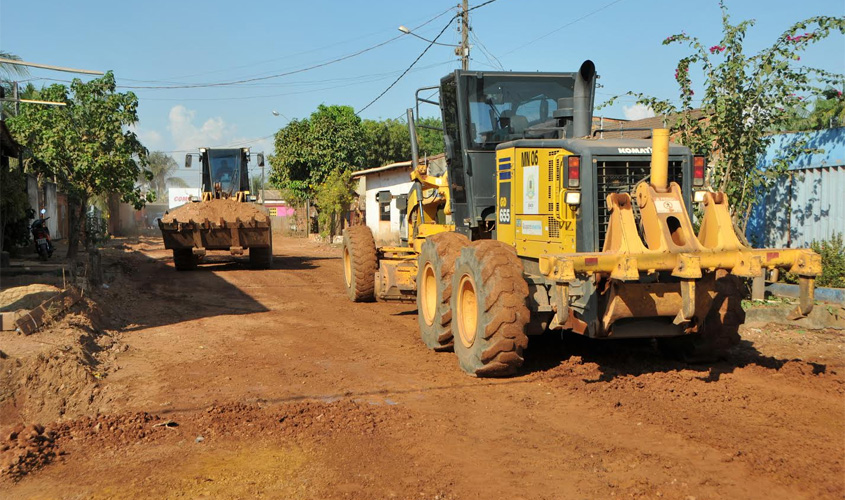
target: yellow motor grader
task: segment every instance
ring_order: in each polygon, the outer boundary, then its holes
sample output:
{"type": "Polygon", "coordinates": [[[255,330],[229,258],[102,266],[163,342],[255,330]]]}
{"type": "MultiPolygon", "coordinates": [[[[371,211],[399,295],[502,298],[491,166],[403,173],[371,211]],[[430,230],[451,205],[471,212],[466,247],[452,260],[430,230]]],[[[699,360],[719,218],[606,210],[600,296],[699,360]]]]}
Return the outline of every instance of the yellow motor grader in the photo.
{"type": "Polygon", "coordinates": [[[508,376],[522,365],[529,336],[552,330],[568,330],[594,338],[655,338],[662,349],[687,360],[714,359],[739,340],[738,329],[745,317],[741,304],[745,288],[743,279],[759,276],[767,269],[783,268],[799,276],[801,297],[792,317],[808,315],[813,306],[814,277],[821,273],[820,255],[806,249],[752,249],[740,242],[732,224],[726,196],[705,186],[705,157],[693,155],[688,148],[670,143],[667,129],[654,129],[650,139],[599,139],[590,134],[596,74],[594,64],[587,60],[576,73],[537,73],[456,71],[441,80],[439,90],[447,164],[444,175],[432,177],[418,161],[413,111],[409,110],[414,170],[411,175],[414,184],[406,202],[407,245],[377,248],[368,226],[352,226],[344,232],[343,261],[348,296],[355,301],[416,299],[422,340],[433,350],[454,350],[463,370],[477,376],[508,376]],[[694,202],[702,207],[700,230],[695,234],[690,208],[694,202]]]}

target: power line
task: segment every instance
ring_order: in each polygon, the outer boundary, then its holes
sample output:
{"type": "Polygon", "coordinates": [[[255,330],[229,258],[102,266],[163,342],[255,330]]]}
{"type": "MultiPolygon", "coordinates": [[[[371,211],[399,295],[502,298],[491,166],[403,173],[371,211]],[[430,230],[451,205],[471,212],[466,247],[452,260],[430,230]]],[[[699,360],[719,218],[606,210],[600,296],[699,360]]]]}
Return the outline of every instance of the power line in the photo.
{"type": "MultiPolygon", "coordinates": [[[[171,81],[182,78],[186,78],[234,70],[286,59],[316,52],[339,45],[343,45],[364,38],[381,33],[381,31],[329,44],[321,47],[279,57],[267,59],[237,66],[187,75],[173,77],[168,80],[146,80],[132,79],[123,77],[121,80],[141,83],[163,83],[177,85],[190,85],[190,83],[175,81],[171,81]]],[[[425,26],[436,20],[451,11],[454,7],[450,7],[444,11],[425,21],[414,28],[416,30],[425,26]]],[[[260,76],[268,72],[252,75],[247,76],[260,76]]]]}
{"type": "MultiPolygon", "coordinates": [[[[382,80],[398,73],[398,70],[389,73],[385,73],[369,75],[363,75],[354,79],[351,83],[347,83],[340,85],[302,90],[275,94],[248,96],[224,97],[192,98],[155,98],[139,96],[139,99],[150,101],[215,101],[246,100],[262,98],[280,97],[312,93],[370,83],[382,80]]],[[[451,58],[449,61],[445,61],[417,68],[417,71],[444,65],[452,62],[451,58]]]]}
{"type": "MultiPolygon", "coordinates": [[[[443,28],[438,34],[427,46],[422,52],[411,64],[408,68],[404,71],[383,91],[355,114],[359,115],[382,97],[402,79],[416,64],[427,52],[435,43],[440,36],[448,29],[451,24],[454,16],[443,28]]],[[[486,3],[489,3],[496,0],[490,0],[486,3]]]]}
{"type": "MultiPolygon", "coordinates": [[[[138,86],[120,85],[121,88],[136,89],[176,89],[199,88],[228,86],[282,77],[305,72],[323,67],[353,58],[376,49],[388,44],[403,37],[405,34],[401,34],[379,43],[352,53],[328,61],[303,68],[271,75],[243,79],[226,82],[205,83],[172,85],[150,86],[138,86]]],[[[444,14],[440,14],[423,24],[424,25],[433,20],[442,16],[444,14]]]]}

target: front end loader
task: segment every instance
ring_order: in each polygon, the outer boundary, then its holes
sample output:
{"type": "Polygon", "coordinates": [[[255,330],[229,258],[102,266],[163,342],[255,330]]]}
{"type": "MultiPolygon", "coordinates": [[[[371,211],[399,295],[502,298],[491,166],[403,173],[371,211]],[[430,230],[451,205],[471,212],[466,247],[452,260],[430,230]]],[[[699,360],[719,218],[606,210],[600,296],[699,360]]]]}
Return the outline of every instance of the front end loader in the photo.
{"type": "MultiPolygon", "coordinates": [[[[663,351],[689,361],[714,359],[738,342],[743,313],[744,279],[759,276],[767,269],[784,269],[798,275],[802,294],[792,318],[804,316],[813,308],[814,277],[821,273],[820,256],[808,249],[751,249],[737,238],[725,195],[705,186],[705,157],[693,155],[688,148],[669,143],[668,130],[654,129],[650,139],[602,139],[590,134],[596,69],[589,60],[575,73],[517,73],[458,71],[440,80],[440,104],[448,168],[441,177],[428,176],[414,155],[414,186],[408,196],[406,218],[409,235],[405,246],[376,248],[371,231],[365,226],[348,227],[344,237],[344,275],[351,300],[416,300],[421,338],[433,350],[454,350],[463,370],[475,376],[506,376],[515,373],[523,362],[529,336],[552,330],[566,330],[594,338],[655,338],[663,351]],[[701,206],[700,229],[695,233],[691,208],[694,202],[701,206]]],[[[409,111],[412,145],[416,145],[413,113],[409,111]]]]}

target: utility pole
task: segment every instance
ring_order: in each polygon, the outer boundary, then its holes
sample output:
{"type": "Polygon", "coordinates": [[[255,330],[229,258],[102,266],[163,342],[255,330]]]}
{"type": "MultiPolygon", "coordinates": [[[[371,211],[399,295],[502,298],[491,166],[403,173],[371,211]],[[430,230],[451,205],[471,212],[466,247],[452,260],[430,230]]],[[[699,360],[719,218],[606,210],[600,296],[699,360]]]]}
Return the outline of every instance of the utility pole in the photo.
{"type": "Polygon", "coordinates": [[[16,81],[14,82],[13,83],[13,90],[14,108],[15,116],[19,116],[19,103],[20,105],[19,97],[18,82],[16,81]]]}
{"type": "Polygon", "coordinates": [[[469,60],[469,53],[470,53],[468,36],[469,34],[469,21],[468,0],[462,0],[462,7],[461,19],[462,27],[462,41],[460,46],[456,50],[461,58],[463,70],[468,70],[469,60]]]}

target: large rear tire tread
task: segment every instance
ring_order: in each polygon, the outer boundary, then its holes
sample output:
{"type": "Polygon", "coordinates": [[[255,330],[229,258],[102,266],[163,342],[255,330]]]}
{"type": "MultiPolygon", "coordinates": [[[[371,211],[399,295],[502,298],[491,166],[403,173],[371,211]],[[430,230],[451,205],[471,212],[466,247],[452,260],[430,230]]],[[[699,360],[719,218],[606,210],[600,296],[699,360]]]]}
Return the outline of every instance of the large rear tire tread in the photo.
{"type": "Polygon", "coordinates": [[[348,297],[354,302],[369,302],[375,300],[375,275],[378,264],[375,242],[372,232],[368,226],[360,225],[346,228],[343,233],[344,271],[344,279],[348,297]],[[345,268],[347,251],[349,260],[347,264],[351,266],[350,280],[346,279],[347,274],[345,268]]]}
{"type": "Polygon", "coordinates": [[[466,346],[459,336],[459,318],[455,317],[452,326],[455,351],[462,369],[468,373],[480,377],[503,377],[515,374],[524,362],[523,352],[529,342],[525,331],[531,315],[527,306],[528,286],[523,275],[522,263],[512,248],[496,240],[481,240],[463,249],[456,261],[452,284],[456,292],[452,294],[451,307],[453,314],[458,315],[459,288],[462,277],[467,276],[474,282],[476,293],[478,318],[474,341],[471,346],[466,346]]]}
{"type": "Polygon", "coordinates": [[[198,257],[194,255],[192,249],[173,249],[173,253],[174,265],[177,271],[188,271],[197,269],[199,260],[198,257]]]}
{"type": "Polygon", "coordinates": [[[422,246],[418,262],[417,285],[417,296],[418,318],[421,338],[427,347],[436,351],[448,351],[453,349],[453,337],[451,329],[452,311],[450,303],[452,294],[452,278],[455,267],[455,261],[462,249],[470,244],[469,239],[464,235],[454,232],[444,232],[428,237],[422,246]],[[424,310],[423,301],[425,297],[423,293],[425,266],[430,263],[437,283],[436,304],[432,323],[428,324],[424,310]]]}

